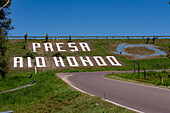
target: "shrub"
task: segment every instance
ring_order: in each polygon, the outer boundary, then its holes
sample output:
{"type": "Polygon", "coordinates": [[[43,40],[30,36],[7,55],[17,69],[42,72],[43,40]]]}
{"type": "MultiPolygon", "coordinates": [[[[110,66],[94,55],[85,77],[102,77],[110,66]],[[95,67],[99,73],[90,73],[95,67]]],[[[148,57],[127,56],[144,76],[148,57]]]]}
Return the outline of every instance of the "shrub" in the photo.
{"type": "Polygon", "coordinates": [[[24,58],[31,57],[31,59],[34,59],[35,57],[35,53],[31,52],[27,52],[23,57],[24,58]]]}
{"type": "Polygon", "coordinates": [[[157,38],[156,36],[153,36],[153,40],[152,38],[153,44],[154,44],[157,38]]]}
{"type": "Polygon", "coordinates": [[[148,45],[150,38],[147,38],[147,42],[146,42],[148,45]]]}
{"type": "Polygon", "coordinates": [[[58,52],[60,53],[55,53],[51,56],[54,57],[62,57],[64,60],[66,57],[66,55],[62,53],[58,52]]]}

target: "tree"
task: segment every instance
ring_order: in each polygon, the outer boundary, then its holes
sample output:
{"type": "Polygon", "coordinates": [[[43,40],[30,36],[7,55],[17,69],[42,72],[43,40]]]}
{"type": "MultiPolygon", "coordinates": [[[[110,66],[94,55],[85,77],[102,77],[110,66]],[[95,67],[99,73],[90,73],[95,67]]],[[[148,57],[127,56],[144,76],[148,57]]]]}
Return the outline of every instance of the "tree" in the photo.
{"type": "Polygon", "coordinates": [[[0,9],[1,10],[5,7],[10,3],[10,0],[9,0],[6,2],[7,3],[3,5],[0,9]]]}
{"type": "Polygon", "coordinates": [[[12,25],[11,27],[12,20],[9,16],[11,12],[10,12],[9,8],[11,4],[11,1],[8,0],[9,1],[7,5],[6,2],[7,4],[7,0],[1,0],[0,1],[0,6],[2,9],[0,11],[0,30],[3,29],[3,33],[6,35],[7,35],[9,30],[13,29],[12,25]],[[4,8],[4,4],[6,4],[5,6],[4,8]]]}
{"type": "Polygon", "coordinates": [[[9,6],[10,8],[11,2],[10,0],[0,0],[0,8],[1,6],[0,11],[0,76],[1,74],[2,78],[6,78],[5,77],[8,71],[8,61],[7,63],[8,59],[7,59],[8,57],[6,56],[7,46],[7,40],[6,38],[8,34],[9,29],[10,30],[14,28],[11,25],[12,19],[9,17],[10,13],[9,6]]]}

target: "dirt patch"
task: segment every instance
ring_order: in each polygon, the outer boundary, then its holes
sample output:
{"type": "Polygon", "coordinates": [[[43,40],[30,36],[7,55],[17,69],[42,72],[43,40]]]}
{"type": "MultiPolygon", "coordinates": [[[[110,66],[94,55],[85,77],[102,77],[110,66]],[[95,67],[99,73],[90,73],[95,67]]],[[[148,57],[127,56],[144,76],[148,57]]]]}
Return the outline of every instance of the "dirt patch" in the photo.
{"type": "Polygon", "coordinates": [[[137,55],[135,54],[142,55],[148,55],[153,54],[156,52],[153,50],[149,49],[145,47],[127,47],[126,49],[125,47],[125,52],[128,53],[133,54],[137,55]]]}

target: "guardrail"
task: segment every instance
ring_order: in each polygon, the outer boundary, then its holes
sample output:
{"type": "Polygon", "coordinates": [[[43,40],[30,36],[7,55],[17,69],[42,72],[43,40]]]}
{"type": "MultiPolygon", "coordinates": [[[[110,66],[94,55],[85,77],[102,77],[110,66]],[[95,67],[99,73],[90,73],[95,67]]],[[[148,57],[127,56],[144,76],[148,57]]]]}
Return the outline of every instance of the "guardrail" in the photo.
{"type": "MultiPolygon", "coordinates": [[[[72,39],[142,39],[151,38],[155,37],[159,39],[170,39],[170,36],[71,36],[72,39]]],[[[49,39],[69,39],[69,36],[49,36],[49,39]]],[[[28,39],[45,39],[45,36],[28,36],[27,40],[28,39]]],[[[24,36],[9,36],[6,38],[11,39],[24,39],[24,36]]]]}

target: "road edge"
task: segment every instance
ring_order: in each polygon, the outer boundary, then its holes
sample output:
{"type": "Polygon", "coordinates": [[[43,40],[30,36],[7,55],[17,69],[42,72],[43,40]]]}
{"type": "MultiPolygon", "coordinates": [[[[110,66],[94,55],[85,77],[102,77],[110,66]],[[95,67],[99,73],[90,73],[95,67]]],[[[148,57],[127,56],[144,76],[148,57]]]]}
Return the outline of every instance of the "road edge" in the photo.
{"type": "MultiPolygon", "coordinates": [[[[60,75],[61,73],[56,74],[56,76],[58,76],[59,78],[62,79],[62,80],[73,88],[76,89],[78,91],[82,92],[83,93],[90,95],[90,96],[95,96],[95,95],[88,93],[78,88],[72,84],[71,84],[71,82],[68,80],[68,78],[75,75],[71,75],[71,74],[70,75],[66,75],[65,77],[64,75],[60,75]],[[64,77],[63,76],[64,76],[64,77]]],[[[108,102],[123,108],[122,107],[131,110],[131,111],[137,112],[137,113],[144,113],[144,112],[120,104],[103,98],[101,98],[103,100],[107,102],[108,102]]]]}

